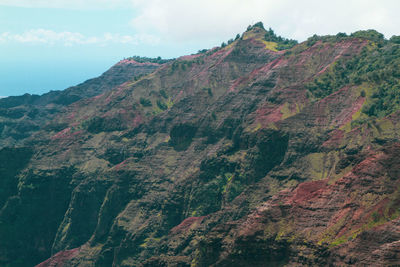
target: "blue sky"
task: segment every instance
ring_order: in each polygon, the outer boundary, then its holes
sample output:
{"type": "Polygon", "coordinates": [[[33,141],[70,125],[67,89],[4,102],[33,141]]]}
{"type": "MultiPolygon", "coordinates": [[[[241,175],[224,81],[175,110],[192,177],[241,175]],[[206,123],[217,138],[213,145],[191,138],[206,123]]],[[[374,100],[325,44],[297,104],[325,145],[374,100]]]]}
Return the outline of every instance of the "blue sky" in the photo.
{"type": "Polygon", "coordinates": [[[248,25],[261,20],[266,27],[271,27],[280,35],[302,41],[314,34],[335,34],[340,31],[350,33],[357,30],[373,28],[383,33],[388,39],[393,35],[400,35],[400,19],[397,13],[400,8],[400,2],[393,0],[372,1],[350,0],[325,1],[309,0],[298,1],[282,0],[201,0],[19,0],[0,0],[0,96],[19,95],[25,93],[41,94],[51,90],[61,90],[99,75],[121,59],[134,55],[169,58],[194,53],[200,49],[213,47],[245,30],[248,25]]]}

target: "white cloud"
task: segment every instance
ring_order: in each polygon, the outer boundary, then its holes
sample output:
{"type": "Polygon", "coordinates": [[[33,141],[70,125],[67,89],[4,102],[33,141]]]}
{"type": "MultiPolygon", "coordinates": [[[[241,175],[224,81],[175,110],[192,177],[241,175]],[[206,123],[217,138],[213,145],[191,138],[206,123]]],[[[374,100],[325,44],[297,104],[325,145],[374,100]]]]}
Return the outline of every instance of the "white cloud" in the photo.
{"type": "Polygon", "coordinates": [[[204,0],[200,1],[180,0],[133,0],[135,8],[139,10],[139,15],[132,20],[132,25],[136,30],[144,32],[156,32],[165,38],[176,41],[180,41],[229,38],[240,32],[244,31],[246,26],[258,21],[262,21],[266,27],[272,27],[277,33],[287,37],[303,40],[314,34],[335,34],[340,31],[350,33],[362,29],[375,29],[383,33],[388,37],[394,34],[399,35],[400,16],[396,13],[400,8],[400,0],[382,0],[378,1],[368,0],[340,0],[332,1],[310,0],[297,1],[283,0],[204,0]]]}
{"type": "MultiPolygon", "coordinates": [[[[156,36],[165,41],[184,43],[204,41],[208,43],[216,41],[223,41],[235,36],[236,33],[242,33],[248,25],[260,21],[267,27],[271,27],[281,36],[297,39],[301,41],[315,34],[323,35],[344,32],[350,33],[362,29],[368,29],[372,28],[384,33],[387,38],[393,35],[400,35],[400,17],[397,13],[400,8],[400,0],[337,0],[333,1],[313,0],[245,0],[114,0],[0,0],[0,5],[36,8],[93,9],[111,9],[116,8],[131,9],[133,18],[131,24],[137,32],[143,35],[118,37],[121,42],[148,42],[156,36]]],[[[79,36],[72,35],[72,36],[62,38],[82,40],[79,36]]],[[[103,40],[107,37],[103,36],[91,41],[96,42],[99,38],[103,40]]],[[[90,42],[86,37],[84,42],[90,42]]],[[[80,41],[70,41],[75,44],[80,41]]]]}
{"type": "Polygon", "coordinates": [[[45,29],[33,29],[21,34],[14,34],[7,32],[0,34],[0,43],[15,42],[29,44],[43,44],[50,45],[61,44],[67,46],[94,44],[98,45],[117,44],[126,44],[137,45],[141,44],[154,45],[158,44],[160,38],[147,34],[126,35],[107,33],[101,36],[86,36],[77,32],[57,32],[45,29]]]}
{"type": "Polygon", "coordinates": [[[53,8],[76,9],[99,9],[122,8],[127,8],[131,7],[131,0],[0,0],[0,5],[7,6],[19,7],[32,8],[53,8]]]}

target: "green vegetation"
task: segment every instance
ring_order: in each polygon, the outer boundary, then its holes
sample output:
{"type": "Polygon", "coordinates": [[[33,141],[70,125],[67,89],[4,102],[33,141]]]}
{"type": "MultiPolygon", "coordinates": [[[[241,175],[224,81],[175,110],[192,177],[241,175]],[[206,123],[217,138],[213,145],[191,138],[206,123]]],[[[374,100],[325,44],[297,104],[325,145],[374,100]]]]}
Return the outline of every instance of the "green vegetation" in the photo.
{"type": "Polygon", "coordinates": [[[149,107],[153,105],[152,104],[150,100],[146,98],[141,97],[139,102],[140,102],[141,105],[145,107],[149,107]]]}
{"type": "MultiPolygon", "coordinates": [[[[267,32],[262,40],[264,42],[265,42],[269,49],[276,51],[286,50],[291,48],[297,44],[298,44],[298,41],[281,37],[281,36],[276,35],[274,31],[270,28],[266,31],[262,22],[258,22],[253,25],[250,25],[247,27],[247,31],[250,31],[256,28],[259,28],[267,32]]],[[[221,48],[223,48],[231,44],[235,41],[241,38],[240,34],[237,34],[234,39],[232,38],[230,39],[226,42],[222,42],[221,44],[221,48]]],[[[207,50],[200,50],[199,53],[203,53],[207,52],[207,50]]]]}
{"type": "Polygon", "coordinates": [[[395,36],[395,35],[391,37],[389,41],[396,44],[400,44],[400,36],[395,36]]]}
{"type": "Polygon", "coordinates": [[[175,61],[171,64],[171,68],[170,69],[169,74],[172,74],[176,72],[177,71],[185,71],[193,66],[193,64],[198,64],[202,63],[202,60],[200,59],[195,59],[193,60],[183,60],[175,61]]]}
{"type": "Polygon", "coordinates": [[[259,28],[266,30],[266,33],[264,39],[268,42],[273,42],[277,43],[276,50],[284,50],[289,49],[298,44],[298,41],[291,39],[284,38],[275,34],[275,33],[270,27],[267,31],[264,27],[263,23],[261,22],[257,22],[252,26],[248,26],[247,31],[249,31],[253,29],[258,27],[259,28]]]}
{"type": "Polygon", "coordinates": [[[366,81],[374,85],[370,101],[364,106],[362,112],[370,116],[382,117],[388,115],[400,109],[400,70],[398,66],[400,65],[400,45],[395,44],[391,44],[375,50],[374,53],[370,53],[364,58],[361,61],[358,65],[358,69],[359,77],[357,81],[358,83],[366,81]]]}
{"type": "Polygon", "coordinates": [[[213,95],[212,89],[208,87],[204,87],[203,90],[203,91],[207,92],[207,93],[211,98],[213,95]]]}
{"type": "Polygon", "coordinates": [[[268,42],[275,42],[278,44],[276,48],[278,50],[284,50],[289,49],[299,43],[296,40],[284,38],[280,36],[277,36],[274,31],[270,28],[269,29],[265,35],[265,40],[268,42]]]}
{"type": "Polygon", "coordinates": [[[354,37],[358,38],[367,39],[373,41],[377,43],[381,43],[384,42],[384,35],[380,33],[375,30],[361,30],[363,31],[358,31],[351,34],[350,37],[354,37]]]}
{"type": "Polygon", "coordinates": [[[131,60],[135,60],[136,62],[143,63],[152,63],[163,64],[175,60],[173,59],[162,59],[161,57],[153,58],[137,56],[133,56],[126,59],[131,60]]]}
{"type": "Polygon", "coordinates": [[[247,31],[249,31],[257,27],[265,30],[264,26],[262,22],[258,22],[253,25],[249,25],[247,28],[247,31]]]}
{"type": "Polygon", "coordinates": [[[325,97],[329,95],[338,90],[350,82],[348,75],[350,70],[346,68],[345,62],[339,61],[332,66],[330,71],[328,71],[323,74],[319,76],[312,82],[306,85],[306,86],[309,91],[315,98],[320,99],[325,97]]]}
{"type": "Polygon", "coordinates": [[[197,131],[197,126],[194,125],[189,123],[182,123],[173,126],[170,132],[170,139],[169,143],[175,150],[180,151],[186,150],[190,145],[197,131]]]}
{"type": "MultiPolygon", "coordinates": [[[[372,94],[368,99],[362,110],[365,115],[376,117],[384,117],[400,109],[400,70],[398,66],[400,65],[400,45],[393,42],[386,42],[384,46],[378,45],[383,43],[383,35],[371,30],[369,31],[355,32],[352,36],[378,41],[372,42],[366,47],[362,51],[358,56],[354,57],[350,60],[339,60],[327,71],[308,84],[307,89],[315,98],[320,99],[329,95],[346,85],[354,86],[364,84],[368,84],[372,89],[372,94]]],[[[366,97],[365,91],[360,96],[366,97]]]]}
{"type": "Polygon", "coordinates": [[[159,91],[161,96],[166,99],[168,98],[168,95],[164,89],[162,89],[159,91]]]}
{"type": "Polygon", "coordinates": [[[134,77],[134,81],[138,81],[139,80],[146,75],[142,74],[140,75],[138,75],[134,77]]]}
{"type": "Polygon", "coordinates": [[[315,34],[307,39],[306,44],[309,47],[313,46],[316,42],[320,41],[324,42],[335,43],[343,40],[357,38],[369,40],[375,43],[379,46],[382,46],[385,42],[383,34],[380,33],[374,30],[362,30],[364,31],[359,31],[355,32],[350,35],[348,35],[345,33],[340,32],[335,35],[330,35],[320,36],[315,34]]]}
{"type": "Polygon", "coordinates": [[[160,100],[157,100],[157,106],[162,110],[167,110],[168,108],[167,104],[160,100]]]}
{"type": "Polygon", "coordinates": [[[207,49],[202,49],[197,52],[200,54],[204,54],[210,50],[207,49]]]}
{"type": "Polygon", "coordinates": [[[168,96],[165,90],[163,89],[160,90],[160,94],[163,98],[167,99],[168,97],[168,96]]]}

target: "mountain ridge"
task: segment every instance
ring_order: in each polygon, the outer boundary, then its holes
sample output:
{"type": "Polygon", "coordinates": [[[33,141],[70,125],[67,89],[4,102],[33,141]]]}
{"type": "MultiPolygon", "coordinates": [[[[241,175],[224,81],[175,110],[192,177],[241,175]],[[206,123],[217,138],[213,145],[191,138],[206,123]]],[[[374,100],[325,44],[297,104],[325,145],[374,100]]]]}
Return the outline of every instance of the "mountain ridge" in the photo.
{"type": "Polygon", "coordinates": [[[372,32],[365,31],[349,36],[315,37],[282,51],[264,37],[269,33],[257,24],[226,46],[179,58],[163,65],[145,76],[127,79],[105,92],[71,103],[36,130],[33,135],[17,145],[0,150],[0,156],[12,153],[24,160],[17,162],[12,172],[5,168],[0,169],[10,187],[1,192],[0,231],[0,262],[16,266],[34,262],[42,266],[239,266],[251,264],[255,266],[342,265],[398,264],[398,223],[398,130],[399,114],[396,104],[381,105],[373,95],[377,93],[391,99],[398,99],[392,94],[397,82],[396,63],[399,58],[398,45],[372,32]]]}

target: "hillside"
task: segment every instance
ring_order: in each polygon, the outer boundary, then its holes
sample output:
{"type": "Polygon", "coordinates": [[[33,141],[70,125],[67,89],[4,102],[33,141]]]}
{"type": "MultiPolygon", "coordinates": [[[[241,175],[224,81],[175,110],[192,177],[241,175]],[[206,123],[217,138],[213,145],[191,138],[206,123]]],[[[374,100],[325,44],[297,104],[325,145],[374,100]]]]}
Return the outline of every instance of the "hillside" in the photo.
{"type": "Polygon", "coordinates": [[[386,40],[376,31],[360,31],[351,35],[315,36],[300,44],[275,35],[257,23],[237,38],[222,46],[164,63],[138,77],[126,67],[131,59],[119,63],[122,75],[115,69],[96,79],[58,93],[57,98],[24,96],[16,99],[16,105],[6,106],[10,99],[0,99],[1,158],[0,165],[0,265],[9,266],[183,266],[261,266],[400,265],[400,202],[399,81],[400,46],[394,38],[386,40]],[[39,107],[35,127],[25,130],[30,115],[9,117],[16,110],[31,110],[32,106],[39,107]],[[19,139],[8,133],[14,132],[30,133],[19,139]],[[52,106],[59,107],[55,113],[49,112],[52,106]]]}
{"type": "Polygon", "coordinates": [[[41,96],[28,94],[0,99],[0,148],[12,145],[19,145],[24,142],[35,132],[42,128],[58,114],[64,112],[66,106],[80,100],[89,98],[111,90],[115,87],[134,78],[151,73],[162,65],[154,62],[138,62],[131,59],[129,60],[123,60],[114,65],[107,71],[97,78],[91,79],[81,84],[66,89],[62,91],[52,91],[41,96]]]}

